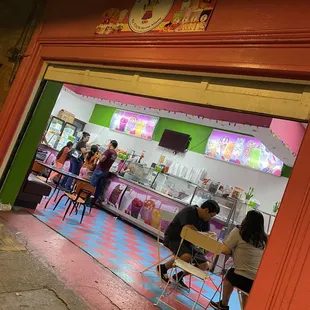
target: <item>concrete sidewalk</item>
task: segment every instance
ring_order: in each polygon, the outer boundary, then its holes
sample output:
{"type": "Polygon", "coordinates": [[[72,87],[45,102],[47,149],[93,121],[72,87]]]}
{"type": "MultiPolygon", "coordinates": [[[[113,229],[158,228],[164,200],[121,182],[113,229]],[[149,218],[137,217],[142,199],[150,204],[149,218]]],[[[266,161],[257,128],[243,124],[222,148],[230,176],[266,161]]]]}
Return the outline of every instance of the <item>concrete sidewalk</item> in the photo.
{"type": "Polygon", "coordinates": [[[4,310],[27,309],[50,310],[62,310],[73,309],[75,310],[90,309],[74,292],[66,288],[64,284],[55,276],[51,269],[38,260],[26,247],[17,240],[18,233],[8,229],[4,222],[0,220],[0,309],[4,310]]]}

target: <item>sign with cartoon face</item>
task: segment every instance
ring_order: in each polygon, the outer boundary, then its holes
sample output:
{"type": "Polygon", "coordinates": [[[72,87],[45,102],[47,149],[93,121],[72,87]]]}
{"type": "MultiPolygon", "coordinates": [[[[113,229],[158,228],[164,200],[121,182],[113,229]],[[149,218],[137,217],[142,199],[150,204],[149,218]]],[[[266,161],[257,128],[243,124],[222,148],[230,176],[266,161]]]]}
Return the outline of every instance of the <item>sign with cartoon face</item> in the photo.
{"type": "Polygon", "coordinates": [[[121,32],[134,32],[140,34],[150,32],[194,32],[205,31],[209,22],[217,1],[218,0],[128,0],[122,2],[122,6],[108,8],[102,13],[100,23],[96,28],[95,33],[98,35],[108,35],[117,34],[121,32]]]}
{"type": "Polygon", "coordinates": [[[129,26],[132,31],[138,33],[145,33],[150,31],[154,29],[161,24],[163,20],[167,17],[174,3],[174,0],[136,0],[134,5],[131,10],[129,16],[129,26]]]}

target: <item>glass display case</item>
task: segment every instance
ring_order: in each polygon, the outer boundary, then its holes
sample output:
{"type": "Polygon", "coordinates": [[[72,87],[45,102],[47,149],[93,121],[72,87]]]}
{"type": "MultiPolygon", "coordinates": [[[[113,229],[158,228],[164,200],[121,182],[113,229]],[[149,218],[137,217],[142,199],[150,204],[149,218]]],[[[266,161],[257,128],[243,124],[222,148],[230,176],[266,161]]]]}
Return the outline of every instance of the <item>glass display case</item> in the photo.
{"type": "Polygon", "coordinates": [[[196,185],[182,178],[181,178],[167,174],[159,173],[152,185],[152,189],[159,193],[170,197],[178,200],[184,204],[190,205],[196,188],[196,185]]]}
{"type": "Polygon", "coordinates": [[[58,143],[57,144],[56,148],[59,152],[69,141],[74,142],[75,138],[76,130],[76,126],[73,125],[69,123],[66,123],[62,132],[58,143]]]}
{"type": "Polygon", "coordinates": [[[148,167],[140,163],[128,162],[126,162],[120,169],[119,173],[122,175],[123,173],[124,178],[140,184],[144,186],[151,187],[158,175],[159,174],[154,168],[148,167]]]}
{"type": "Polygon", "coordinates": [[[60,137],[65,123],[64,121],[56,117],[52,117],[52,118],[49,125],[45,135],[45,140],[48,146],[55,148],[60,137]]]}

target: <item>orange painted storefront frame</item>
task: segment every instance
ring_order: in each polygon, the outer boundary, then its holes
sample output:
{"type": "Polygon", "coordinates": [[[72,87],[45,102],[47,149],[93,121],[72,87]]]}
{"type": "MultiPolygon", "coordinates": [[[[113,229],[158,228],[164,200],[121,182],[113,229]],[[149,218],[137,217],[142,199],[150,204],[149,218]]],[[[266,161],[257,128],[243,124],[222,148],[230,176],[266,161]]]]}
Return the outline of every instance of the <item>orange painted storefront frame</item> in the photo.
{"type": "MultiPolygon", "coordinates": [[[[165,34],[156,35],[150,34],[142,36],[130,35],[106,38],[97,40],[86,38],[73,38],[45,37],[41,35],[42,28],[38,28],[22,63],[21,67],[0,115],[0,163],[3,163],[17,130],[17,126],[24,113],[26,106],[44,66],[49,62],[80,63],[86,64],[168,70],[217,73],[236,75],[262,76],[306,80],[310,81],[310,69],[309,62],[310,48],[309,31],[302,31],[298,33],[281,33],[264,36],[260,33],[253,33],[251,37],[239,35],[238,40],[226,33],[206,37],[200,34],[174,34],[169,36],[165,34]],[[277,38],[278,44],[271,44],[277,38]],[[252,45],[248,46],[249,39],[252,45]],[[279,50],[282,54],[279,59],[279,50]],[[226,43],[222,44],[225,37],[226,43]]],[[[310,305],[306,298],[309,288],[310,256],[308,252],[310,245],[309,223],[310,215],[309,181],[310,177],[309,153],[310,147],[310,131],[307,130],[273,230],[247,308],[251,310],[310,309],[310,305]]]]}

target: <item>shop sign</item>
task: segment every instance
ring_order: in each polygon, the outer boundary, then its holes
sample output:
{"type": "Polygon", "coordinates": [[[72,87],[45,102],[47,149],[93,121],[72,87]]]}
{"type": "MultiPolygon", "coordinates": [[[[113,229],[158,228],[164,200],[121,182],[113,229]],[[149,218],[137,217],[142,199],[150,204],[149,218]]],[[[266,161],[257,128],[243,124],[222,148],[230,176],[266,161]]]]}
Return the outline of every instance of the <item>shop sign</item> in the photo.
{"type": "Polygon", "coordinates": [[[110,130],[116,131],[148,140],[152,140],[153,134],[159,119],[158,117],[149,116],[149,115],[140,114],[132,112],[120,110],[116,110],[114,113],[110,123],[110,130]]]}
{"type": "Polygon", "coordinates": [[[273,154],[257,139],[253,137],[217,130],[213,130],[209,138],[206,148],[205,156],[212,158],[243,166],[252,168],[278,176],[280,177],[283,166],[283,162],[273,154]]]}
{"type": "Polygon", "coordinates": [[[193,32],[206,30],[209,21],[217,0],[137,0],[135,1],[127,1],[132,3],[121,7],[112,7],[104,11],[102,15],[100,24],[96,28],[95,34],[102,35],[115,34],[121,32],[127,32],[144,33],[152,31],[155,32],[193,32]]]}

